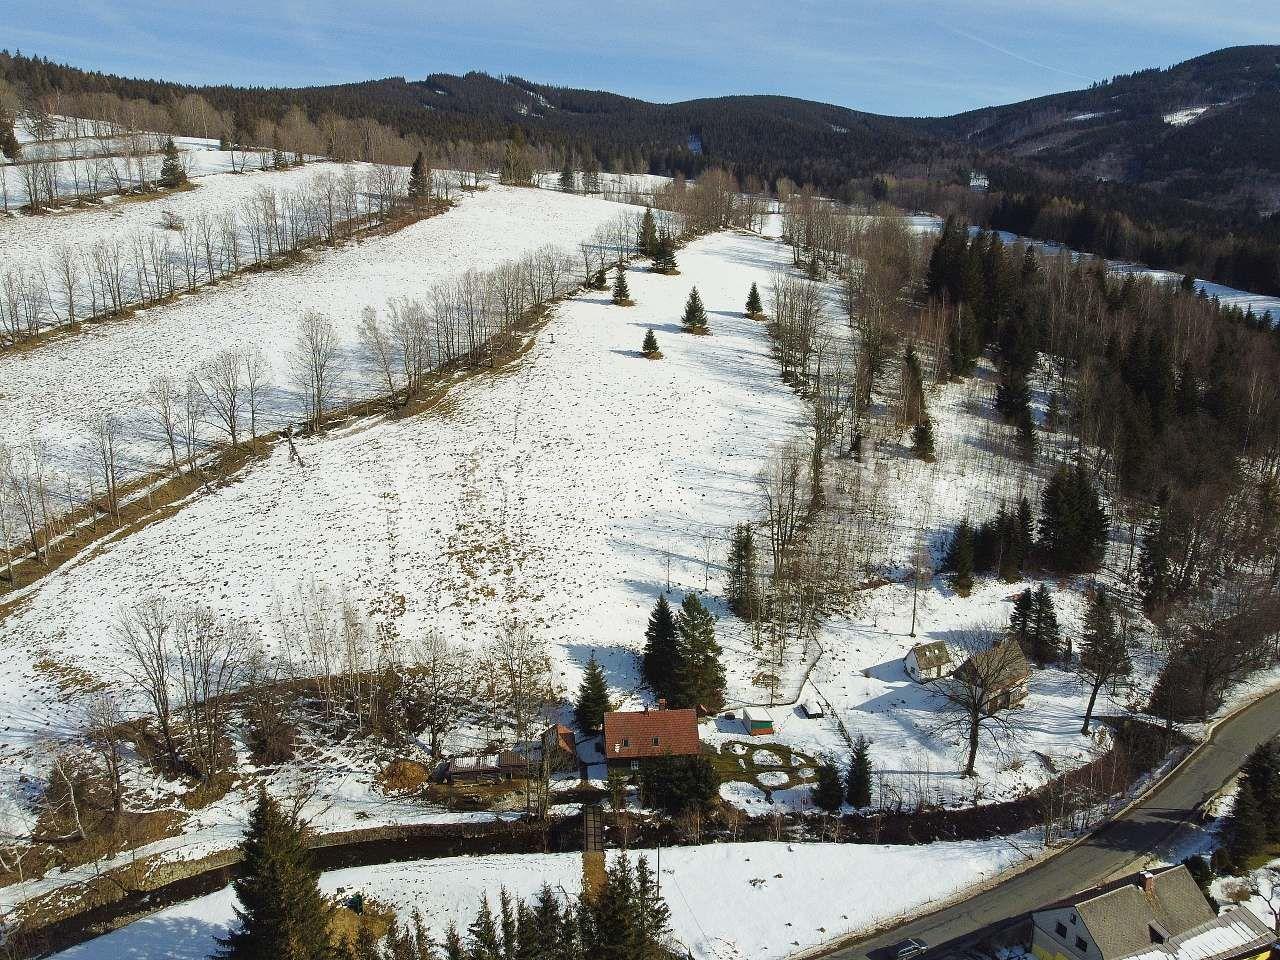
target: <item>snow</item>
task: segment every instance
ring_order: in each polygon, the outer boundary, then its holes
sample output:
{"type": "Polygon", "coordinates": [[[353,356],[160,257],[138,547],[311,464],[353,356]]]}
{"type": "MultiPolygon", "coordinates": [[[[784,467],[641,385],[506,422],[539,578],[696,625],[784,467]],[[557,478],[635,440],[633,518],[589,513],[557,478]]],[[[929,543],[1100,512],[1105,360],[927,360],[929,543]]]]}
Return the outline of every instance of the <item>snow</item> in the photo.
{"type": "MultiPolygon", "coordinates": [[[[1024,858],[1011,844],[996,840],[914,846],[763,843],[731,843],[661,850],[661,890],[670,910],[674,940],[699,960],[774,960],[871,928],[903,914],[919,912],[1020,862],[1024,858]],[[913,877],[911,884],[884,885],[885,876],[913,877]],[[821,890],[839,891],[839,896],[813,896],[821,890]]],[[[328,893],[356,893],[393,906],[405,918],[416,906],[437,938],[451,921],[463,930],[472,921],[482,895],[495,902],[500,886],[519,898],[532,898],[544,883],[575,897],[581,889],[581,860],[578,854],[535,854],[439,859],[336,871],[323,875],[320,886],[328,893]]],[[[173,960],[196,960],[209,954],[214,936],[225,934],[233,920],[234,893],[229,889],[163,911],[57,955],[62,960],[126,960],[163,957],[173,960]]],[[[655,850],[644,852],[653,868],[659,860],[655,850]]]]}
{"type": "MultiPolygon", "coordinates": [[[[203,359],[230,345],[259,346],[270,364],[271,394],[263,422],[274,427],[296,419],[298,407],[289,361],[298,318],[311,309],[327,314],[336,324],[347,369],[339,400],[370,396],[376,389],[357,335],[360,312],[365,305],[383,309],[389,300],[407,297],[425,300],[433,284],[471,269],[486,270],[550,242],[571,248],[626,208],[620,205],[555,192],[491,186],[487,190],[464,196],[458,208],[391,234],[318,251],[302,262],[265,273],[234,278],[123,320],[90,327],[78,335],[51,339],[30,350],[0,355],[0,381],[6,415],[0,427],[0,446],[21,447],[34,435],[48,442],[56,469],[78,469],[93,414],[113,410],[125,425],[131,465],[155,463],[164,456],[144,421],[140,397],[151,377],[168,372],[184,382],[189,371],[203,359]]],[[[224,183],[253,185],[256,176],[220,178],[219,191],[241,189],[224,183]]],[[[141,203],[138,218],[159,217],[159,206],[141,203]]],[[[99,210],[74,215],[79,219],[109,216],[99,210]]],[[[110,229],[111,220],[89,220],[100,229],[110,229]]],[[[35,243],[23,224],[22,244],[35,243]]]]}
{"type": "Polygon", "coordinates": [[[1162,119],[1164,123],[1174,126],[1185,126],[1198,118],[1213,106],[1221,105],[1216,103],[1214,105],[1190,107],[1163,114],[1162,119]]]}
{"type": "MultiPolygon", "coordinates": [[[[148,132],[132,135],[147,153],[138,161],[112,155],[125,146],[125,138],[105,128],[93,136],[93,123],[78,118],[56,117],[53,139],[36,140],[22,119],[15,126],[16,137],[23,146],[20,160],[6,162],[0,154],[0,210],[24,205],[29,199],[20,166],[22,161],[34,159],[54,160],[52,171],[60,200],[91,192],[88,185],[96,178],[99,191],[111,191],[122,185],[126,188],[135,187],[144,180],[153,182],[158,176],[163,159],[161,152],[167,139],[166,135],[148,132]]],[[[270,159],[270,152],[238,151],[233,161],[232,152],[218,149],[219,143],[213,139],[177,136],[173,138],[189,177],[200,178],[241,169],[257,170],[270,159]]]]}
{"type": "MultiPolygon", "coordinates": [[[[216,216],[226,211],[233,211],[262,191],[271,190],[282,193],[304,189],[322,175],[340,176],[347,165],[328,162],[318,162],[284,170],[251,171],[243,175],[225,174],[210,175],[197,181],[194,189],[134,202],[113,204],[107,208],[65,208],[38,216],[16,216],[0,219],[0,234],[5,252],[3,267],[33,270],[43,267],[52,274],[54,249],[66,243],[83,255],[102,239],[128,237],[140,232],[161,231],[159,236],[177,238],[172,231],[166,231],[161,222],[162,213],[170,212],[188,223],[201,214],[216,216]]],[[[241,241],[244,254],[249,253],[247,241],[241,241]]],[[[350,165],[362,174],[365,165],[350,165]]],[[[65,308],[59,300],[59,313],[65,308]]]]}
{"type": "MultiPolygon", "coordinates": [[[[563,306],[527,359],[508,375],[472,381],[458,390],[448,415],[366,423],[349,432],[300,444],[306,470],[291,465],[283,449],[239,480],[54,576],[0,627],[6,643],[27,650],[33,660],[56,644],[64,661],[100,674],[118,677],[110,624],[115,608],[156,590],[209,605],[225,615],[270,623],[270,603],[311,578],[346,590],[366,609],[394,591],[408,600],[399,628],[405,635],[433,621],[438,628],[476,644],[485,639],[485,624],[512,607],[546,635],[571,686],[594,648],[616,687],[635,686],[633,657],[670,553],[676,590],[703,585],[703,533],[719,541],[726,526],[743,515],[756,471],[772,445],[790,436],[801,415],[801,403],[776,376],[763,328],[736,310],[746,288],[786,261],[786,250],[756,238],[722,234],[700,242],[682,256],[683,278],[633,272],[634,309],[613,308],[601,295],[583,296],[563,306]],[[693,277],[712,316],[712,337],[684,336],[676,323],[693,277]],[[472,566],[455,559],[501,531],[509,543],[508,555],[472,566]],[[648,362],[637,351],[648,326],[658,333],[666,359],[648,362]]],[[[270,333],[269,307],[287,295],[320,304],[350,297],[346,318],[369,292],[359,277],[303,268],[306,283],[270,276],[225,288],[243,326],[252,329],[254,294],[261,298],[263,336],[270,333]]],[[[133,349],[114,348],[117,366],[174,353],[174,333],[140,322],[126,326],[149,339],[133,349]]],[[[612,210],[599,202],[524,190],[504,200],[499,228],[530,219],[522,198],[612,210]]],[[[0,688],[9,703],[34,704],[24,688],[38,680],[30,671],[15,670],[0,688]]],[[[387,261],[370,243],[351,252],[365,271],[387,261]]],[[[433,221],[457,231],[484,201],[433,221]]],[[[410,263],[400,263],[382,284],[409,283],[410,263]]],[[[208,321],[210,296],[191,310],[190,322],[208,321]]],[[[92,376],[93,358],[75,356],[82,379],[92,376]]],[[[413,248],[424,242],[407,231],[390,240],[413,248]]],[[[146,372],[117,372],[117,376],[138,383],[146,372]]],[[[92,353],[92,338],[67,354],[92,353]]],[[[466,254],[483,256],[475,241],[466,254]]]]}

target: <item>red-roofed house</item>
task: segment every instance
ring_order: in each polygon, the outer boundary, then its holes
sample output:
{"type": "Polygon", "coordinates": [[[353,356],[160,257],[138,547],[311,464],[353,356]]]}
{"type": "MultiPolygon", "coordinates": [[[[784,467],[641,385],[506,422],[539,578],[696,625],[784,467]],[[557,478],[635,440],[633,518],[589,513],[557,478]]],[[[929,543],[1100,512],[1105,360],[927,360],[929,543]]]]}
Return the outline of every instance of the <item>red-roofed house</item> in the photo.
{"type": "Polygon", "coordinates": [[[693,756],[701,752],[696,711],[692,709],[660,709],[634,712],[610,712],[605,714],[603,728],[603,748],[609,767],[638,769],[641,760],[669,755],[674,756],[693,756]]]}

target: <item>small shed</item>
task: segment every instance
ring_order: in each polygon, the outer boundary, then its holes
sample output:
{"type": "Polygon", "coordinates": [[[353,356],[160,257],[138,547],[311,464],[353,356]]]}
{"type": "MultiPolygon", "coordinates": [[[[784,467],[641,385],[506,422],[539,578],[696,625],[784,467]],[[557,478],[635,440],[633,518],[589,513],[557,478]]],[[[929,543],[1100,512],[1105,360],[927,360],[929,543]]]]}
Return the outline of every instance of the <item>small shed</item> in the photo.
{"type": "Polygon", "coordinates": [[[444,770],[444,781],[450,783],[469,783],[498,782],[528,775],[528,761],[524,756],[514,751],[507,750],[494,754],[457,757],[448,762],[444,770]]]}
{"type": "Polygon", "coordinates": [[[813,719],[822,718],[824,715],[823,706],[815,699],[809,699],[802,702],[800,705],[801,710],[806,718],[813,719]]]}
{"type": "Polygon", "coordinates": [[[755,707],[745,707],[742,712],[743,720],[749,734],[753,736],[774,734],[774,727],[772,717],[765,708],[755,707]]]}

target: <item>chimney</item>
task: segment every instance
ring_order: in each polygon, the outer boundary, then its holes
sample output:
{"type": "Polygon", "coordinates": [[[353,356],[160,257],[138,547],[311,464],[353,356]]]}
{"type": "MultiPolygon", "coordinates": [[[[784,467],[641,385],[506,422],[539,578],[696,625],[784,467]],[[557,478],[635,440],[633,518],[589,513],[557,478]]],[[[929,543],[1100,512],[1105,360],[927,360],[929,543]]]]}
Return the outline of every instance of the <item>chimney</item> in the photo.
{"type": "Polygon", "coordinates": [[[667,709],[667,700],[664,698],[659,698],[657,702],[657,709],[661,711],[667,709]]]}
{"type": "Polygon", "coordinates": [[[1149,896],[1153,894],[1154,890],[1154,875],[1149,871],[1143,871],[1140,876],[1142,890],[1144,894],[1149,896]]]}

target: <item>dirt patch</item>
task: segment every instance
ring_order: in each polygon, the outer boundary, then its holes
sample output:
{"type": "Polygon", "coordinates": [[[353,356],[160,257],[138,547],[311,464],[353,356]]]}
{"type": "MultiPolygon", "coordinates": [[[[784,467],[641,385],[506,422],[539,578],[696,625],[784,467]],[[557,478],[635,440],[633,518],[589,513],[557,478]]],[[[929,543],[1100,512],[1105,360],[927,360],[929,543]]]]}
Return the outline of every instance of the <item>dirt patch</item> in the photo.
{"type": "Polygon", "coordinates": [[[378,776],[378,781],[387,793],[418,793],[431,779],[431,771],[423,764],[414,760],[396,759],[387,765],[378,776]]]}

